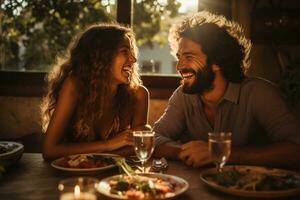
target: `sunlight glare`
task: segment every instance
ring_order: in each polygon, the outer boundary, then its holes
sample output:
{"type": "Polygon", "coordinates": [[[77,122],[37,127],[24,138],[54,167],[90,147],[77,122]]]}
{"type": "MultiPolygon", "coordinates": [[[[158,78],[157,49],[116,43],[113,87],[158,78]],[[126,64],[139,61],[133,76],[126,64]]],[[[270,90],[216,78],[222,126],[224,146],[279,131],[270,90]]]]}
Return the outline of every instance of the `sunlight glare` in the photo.
{"type": "Polygon", "coordinates": [[[179,13],[185,13],[192,12],[194,13],[198,11],[198,0],[176,0],[181,3],[181,7],[179,9],[179,13]]]}

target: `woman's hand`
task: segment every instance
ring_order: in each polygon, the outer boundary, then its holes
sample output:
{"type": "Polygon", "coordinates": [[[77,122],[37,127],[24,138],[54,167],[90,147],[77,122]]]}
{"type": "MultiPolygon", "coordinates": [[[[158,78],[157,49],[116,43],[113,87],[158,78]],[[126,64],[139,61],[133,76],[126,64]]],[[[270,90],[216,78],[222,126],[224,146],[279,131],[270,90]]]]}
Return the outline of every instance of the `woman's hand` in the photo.
{"type": "Polygon", "coordinates": [[[107,141],[107,147],[108,151],[112,151],[120,148],[126,146],[133,146],[133,137],[132,130],[130,129],[128,129],[121,132],[120,132],[115,136],[111,139],[107,141]]]}
{"type": "Polygon", "coordinates": [[[145,125],[139,126],[132,129],[128,129],[118,133],[118,134],[111,139],[107,141],[107,147],[108,151],[112,151],[118,149],[122,147],[129,146],[133,146],[134,142],[133,137],[133,131],[142,130],[151,130],[151,126],[147,124],[145,125]]]}

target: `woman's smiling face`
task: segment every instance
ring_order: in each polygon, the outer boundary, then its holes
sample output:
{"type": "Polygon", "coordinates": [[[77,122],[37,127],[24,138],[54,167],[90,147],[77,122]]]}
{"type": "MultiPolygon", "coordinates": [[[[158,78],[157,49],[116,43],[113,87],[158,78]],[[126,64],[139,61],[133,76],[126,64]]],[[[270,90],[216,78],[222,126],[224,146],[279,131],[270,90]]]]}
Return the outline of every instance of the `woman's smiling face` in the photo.
{"type": "Polygon", "coordinates": [[[117,50],[116,54],[112,63],[112,78],[113,84],[119,85],[122,84],[129,84],[131,77],[133,65],[137,60],[135,56],[135,51],[134,53],[133,47],[128,36],[125,36],[123,40],[121,42],[117,50]]]}

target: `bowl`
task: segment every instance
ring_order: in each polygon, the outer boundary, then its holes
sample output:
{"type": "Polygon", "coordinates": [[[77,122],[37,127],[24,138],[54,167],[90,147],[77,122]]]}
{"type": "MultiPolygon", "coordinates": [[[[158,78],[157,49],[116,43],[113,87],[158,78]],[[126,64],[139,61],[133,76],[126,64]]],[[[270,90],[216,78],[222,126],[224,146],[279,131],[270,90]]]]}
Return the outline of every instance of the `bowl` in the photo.
{"type": "Polygon", "coordinates": [[[24,148],[23,144],[15,142],[7,141],[0,141],[0,165],[7,166],[12,164],[16,162],[21,158],[23,154],[24,148]]]}

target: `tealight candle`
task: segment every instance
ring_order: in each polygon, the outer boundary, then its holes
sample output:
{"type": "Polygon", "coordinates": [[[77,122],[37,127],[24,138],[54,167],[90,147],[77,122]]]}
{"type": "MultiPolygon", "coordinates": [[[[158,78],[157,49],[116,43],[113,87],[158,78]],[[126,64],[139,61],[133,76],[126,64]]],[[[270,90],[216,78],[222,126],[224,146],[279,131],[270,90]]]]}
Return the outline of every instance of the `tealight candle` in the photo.
{"type": "Polygon", "coordinates": [[[77,196],[73,193],[65,193],[61,194],[60,199],[61,200],[95,200],[97,199],[95,194],[85,192],[81,192],[79,196],[77,196]]]}
{"type": "Polygon", "coordinates": [[[60,200],[95,200],[98,198],[97,197],[95,193],[95,188],[97,185],[99,181],[97,179],[88,177],[81,177],[77,178],[72,178],[63,180],[59,183],[58,188],[60,191],[60,200]]]}

